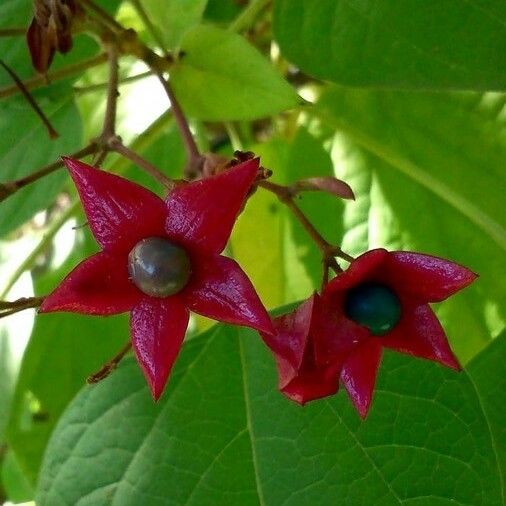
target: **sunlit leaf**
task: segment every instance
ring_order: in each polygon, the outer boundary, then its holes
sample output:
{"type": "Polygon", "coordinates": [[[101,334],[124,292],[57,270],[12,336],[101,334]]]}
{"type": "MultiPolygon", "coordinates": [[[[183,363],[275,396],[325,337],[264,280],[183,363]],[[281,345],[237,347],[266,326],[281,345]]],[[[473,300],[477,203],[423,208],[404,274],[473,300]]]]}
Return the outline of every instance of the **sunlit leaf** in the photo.
{"type": "Polygon", "coordinates": [[[298,102],[297,94],[272,67],[262,54],[242,37],[236,34],[210,26],[198,26],[186,33],[181,44],[183,54],[171,71],[171,79],[175,92],[187,114],[196,118],[213,121],[226,120],[257,119],[295,107],[298,102]]]}
{"type": "Polygon", "coordinates": [[[480,278],[474,285],[442,305],[439,313],[447,329],[454,348],[462,360],[469,360],[503,329],[506,312],[502,282],[496,274],[505,269],[506,219],[502,203],[506,185],[505,172],[501,169],[506,152],[506,144],[499,132],[505,120],[496,114],[505,101],[501,95],[442,95],[415,93],[356,91],[334,88],[323,96],[319,106],[322,120],[339,132],[334,153],[340,171],[339,176],[351,185],[357,196],[357,201],[346,203],[345,223],[347,230],[344,242],[345,250],[355,255],[375,246],[420,251],[451,259],[467,266],[479,274],[480,278]]]}

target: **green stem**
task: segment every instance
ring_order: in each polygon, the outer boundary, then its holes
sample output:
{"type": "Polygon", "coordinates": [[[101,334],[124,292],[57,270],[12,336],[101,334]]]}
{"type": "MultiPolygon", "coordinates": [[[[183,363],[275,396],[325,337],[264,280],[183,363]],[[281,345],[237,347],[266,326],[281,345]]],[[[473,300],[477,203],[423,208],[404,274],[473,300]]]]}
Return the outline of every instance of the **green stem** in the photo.
{"type": "Polygon", "coordinates": [[[244,147],[239,134],[238,130],[232,122],[224,122],[224,126],[231,143],[234,151],[243,151],[244,147]]]}
{"type": "MultiPolygon", "coordinates": [[[[99,65],[107,61],[107,53],[103,53],[75,64],[60,69],[48,74],[45,76],[38,76],[25,80],[23,83],[27,90],[32,90],[45,85],[49,82],[54,82],[67,77],[80,73],[85,70],[99,65]]],[[[14,95],[20,91],[17,85],[12,85],[0,89],[0,99],[14,95]]]]}
{"type": "Polygon", "coordinates": [[[165,53],[168,53],[165,49],[165,44],[159,31],[155,25],[152,22],[143,6],[139,0],[131,0],[131,4],[137,12],[142,21],[147,29],[151,34],[154,40],[165,53]]]}
{"type": "Polygon", "coordinates": [[[2,28],[4,29],[0,29],[0,37],[24,36],[26,33],[27,29],[25,28],[2,28]]]}
{"type": "Polygon", "coordinates": [[[241,32],[245,30],[251,26],[259,14],[263,9],[267,7],[271,0],[252,0],[243,10],[235,20],[229,25],[228,30],[234,32],[241,32]]]}
{"type": "MultiPolygon", "coordinates": [[[[83,95],[88,93],[92,93],[102,91],[108,87],[109,82],[103,82],[95,84],[86,86],[74,86],[73,89],[74,93],[78,95],[83,95]]],[[[138,81],[154,75],[153,71],[150,70],[145,72],[124,78],[119,80],[118,85],[126,85],[138,81]]]]}

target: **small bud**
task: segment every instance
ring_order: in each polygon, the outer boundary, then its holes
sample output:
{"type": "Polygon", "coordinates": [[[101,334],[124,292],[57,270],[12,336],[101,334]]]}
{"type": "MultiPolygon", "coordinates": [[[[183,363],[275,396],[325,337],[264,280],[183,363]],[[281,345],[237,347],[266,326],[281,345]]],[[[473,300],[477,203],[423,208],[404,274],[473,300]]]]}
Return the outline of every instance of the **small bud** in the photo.
{"type": "Polygon", "coordinates": [[[46,73],[52,62],[55,52],[58,51],[63,54],[67,53],[72,47],[72,26],[75,18],[82,15],[83,11],[74,0],[34,0],[33,4],[34,8],[34,16],[27,32],[27,42],[34,68],[41,73],[46,73]]]}

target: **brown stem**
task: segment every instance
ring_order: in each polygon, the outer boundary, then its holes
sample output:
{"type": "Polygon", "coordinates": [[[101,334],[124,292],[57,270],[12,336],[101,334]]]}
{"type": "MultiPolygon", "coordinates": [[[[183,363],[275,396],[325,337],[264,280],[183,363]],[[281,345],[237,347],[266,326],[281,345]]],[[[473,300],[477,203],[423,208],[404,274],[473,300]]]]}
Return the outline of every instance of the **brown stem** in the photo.
{"type": "Polygon", "coordinates": [[[45,297],[44,296],[40,297],[35,297],[21,298],[17,300],[13,301],[0,301],[0,318],[3,318],[27,309],[39,307],[42,303],[45,297]]]}
{"type": "Polygon", "coordinates": [[[109,148],[106,147],[102,147],[96,154],[96,155],[93,159],[91,164],[95,167],[101,167],[102,164],[106,158],[109,153],[109,148]]]}
{"type": "MultiPolygon", "coordinates": [[[[47,76],[35,76],[22,82],[27,90],[32,90],[45,85],[49,82],[54,82],[66,77],[79,73],[85,70],[99,65],[107,61],[107,55],[103,53],[75,64],[68,66],[47,74],[47,76]]],[[[6,98],[15,94],[20,91],[17,85],[9,86],[0,89],[0,98],[6,98]]]]}
{"type": "Polygon", "coordinates": [[[191,179],[198,175],[201,171],[203,164],[203,158],[200,153],[186,118],[172,89],[168,81],[164,78],[162,74],[153,69],[163,86],[167,94],[171,104],[171,109],[180,132],[188,157],[188,162],[184,170],[185,177],[191,179]]]}
{"type": "Polygon", "coordinates": [[[87,383],[92,384],[97,383],[109,376],[113,370],[117,367],[120,362],[124,357],[130,350],[132,345],[129,340],[126,345],[110,360],[98,371],[91,375],[87,379],[87,383]]]}
{"type": "Polygon", "coordinates": [[[45,114],[31,95],[27,89],[23,82],[11,68],[0,58],[0,64],[8,73],[15,82],[19,90],[39,117],[46,128],[51,139],[54,139],[58,137],[58,134],[51,124],[49,120],[45,114]]]}
{"type": "Polygon", "coordinates": [[[156,167],[133,151],[124,145],[119,137],[112,137],[108,143],[110,149],[118,153],[131,161],[149,174],[169,190],[173,189],[175,184],[174,181],[169,178],[159,171],[156,167]]]}
{"type": "Polygon", "coordinates": [[[257,182],[257,185],[275,194],[281,202],[287,206],[303,227],[321,251],[323,267],[323,286],[328,282],[329,270],[331,267],[336,273],[343,272],[334,257],[337,256],[349,262],[355,259],[341,250],[342,249],[327,242],[308,219],[298,206],[294,202],[293,193],[289,187],[284,186],[268,181],[263,180],[257,182]]]}
{"type": "Polygon", "coordinates": [[[109,75],[107,91],[106,111],[105,112],[102,134],[103,139],[108,139],[115,135],[116,116],[118,92],[118,74],[119,70],[118,59],[118,49],[116,43],[109,43],[107,46],[108,59],[109,63],[109,75]]]}
{"type": "MultiPolygon", "coordinates": [[[[22,188],[32,183],[64,166],[63,160],[59,159],[43,167],[25,177],[10,182],[0,183],[0,202],[4,200],[22,188]]],[[[91,144],[74,153],[69,155],[70,157],[79,159],[96,152],[98,148],[96,144],[91,144]]]]}

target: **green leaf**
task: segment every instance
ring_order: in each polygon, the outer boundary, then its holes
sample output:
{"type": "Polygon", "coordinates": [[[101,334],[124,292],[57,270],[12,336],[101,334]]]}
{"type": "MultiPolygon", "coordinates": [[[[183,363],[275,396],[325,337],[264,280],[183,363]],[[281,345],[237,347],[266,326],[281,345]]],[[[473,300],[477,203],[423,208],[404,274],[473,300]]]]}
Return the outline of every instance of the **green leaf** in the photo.
{"type": "Polygon", "coordinates": [[[178,47],[184,34],[191,28],[200,22],[207,4],[207,0],[166,0],[162,2],[158,0],[142,0],[142,4],[150,20],[155,26],[162,39],[165,44],[165,49],[174,49],[178,47]]]}
{"type": "Polygon", "coordinates": [[[443,304],[438,312],[459,358],[465,362],[471,358],[505,327],[506,311],[502,281],[496,273],[504,271],[504,257],[506,246],[506,217],[502,203],[506,185],[506,177],[501,168],[506,154],[506,142],[499,134],[506,120],[497,113],[502,107],[506,98],[502,95],[434,94],[348,90],[335,87],[324,94],[317,110],[322,120],[338,132],[334,148],[336,164],[343,169],[338,176],[347,181],[356,192],[357,202],[346,202],[344,248],[354,255],[375,247],[416,250],[447,258],[467,266],[481,276],[473,285],[443,304]]]}
{"type": "MultiPolygon", "coordinates": [[[[56,313],[40,315],[36,318],[35,326],[29,343],[24,355],[7,430],[8,445],[15,453],[19,465],[31,483],[35,483],[42,457],[49,437],[62,411],[82,386],[89,375],[97,370],[119,350],[129,337],[128,325],[125,316],[101,318],[71,314],[56,313]]],[[[83,238],[84,230],[80,229],[77,238],[78,243],[71,255],[60,267],[34,279],[36,293],[49,293],[73,267],[92,252],[96,251],[97,247],[88,232],[83,238]]],[[[64,244],[56,244],[55,249],[62,248],[64,244]]],[[[84,218],[80,218],[80,223],[84,223],[84,218]]]]}
{"type": "Polygon", "coordinates": [[[10,450],[8,450],[3,460],[1,471],[1,476],[2,484],[10,501],[16,503],[27,502],[34,499],[34,490],[22,472],[16,460],[14,453],[10,450]]]}
{"type": "MultiPolygon", "coordinates": [[[[236,223],[233,230],[229,246],[234,259],[238,262],[248,275],[261,299],[267,307],[275,307],[284,304],[291,299],[287,296],[287,258],[293,249],[293,245],[286,233],[286,215],[282,205],[275,196],[259,188],[254,195],[248,202],[236,223]]],[[[272,170],[282,178],[284,177],[289,147],[287,142],[280,139],[274,139],[262,144],[249,147],[260,157],[262,165],[272,170]]]]}
{"type": "MultiPolygon", "coordinates": [[[[257,335],[248,330],[218,326],[186,344],[174,370],[167,392],[158,404],[153,403],[135,360],[127,360],[103,383],[84,389],[69,407],[52,436],[44,462],[36,499],[38,505],[111,504],[189,504],[265,505],[364,504],[387,505],[501,505],[501,475],[494,449],[494,437],[480,394],[481,377],[448,370],[432,363],[388,352],[384,359],[371,412],[366,422],[361,422],[344,394],[301,407],[278,394],[273,361],[257,335]]],[[[506,356],[504,346],[494,350],[491,375],[499,375],[506,356]]]]}
{"type": "MultiPolygon", "coordinates": [[[[22,35],[14,37],[0,37],[0,50],[1,58],[20,76],[27,76],[33,73],[32,67],[25,39],[22,35]]],[[[24,27],[28,28],[33,13],[31,3],[24,0],[4,0],[0,6],[0,27],[5,28],[24,27]]],[[[0,85],[5,86],[14,84],[11,78],[4,69],[0,69],[0,85]]]]}
{"type": "Polygon", "coordinates": [[[212,121],[237,120],[250,120],[272,115],[296,106],[299,99],[295,92],[274,69],[261,53],[242,37],[236,34],[209,26],[198,26],[186,33],[181,44],[183,55],[171,71],[171,82],[185,112],[191,117],[212,121]]]}
{"type": "Polygon", "coordinates": [[[497,0],[482,2],[471,2],[464,0],[442,0],[430,3],[413,0],[354,1],[344,0],[276,0],[274,4],[274,33],[283,54],[305,72],[315,77],[353,86],[374,86],[413,89],[441,90],[448,89],[505,90],[506,86],[506,73],[503,66],[506,47],[506,11],[504,2],[497,0]]]}
{"type": "MultiPolygon", "coordinates": [[[[506,478],[506,405],[504,401],[504,393],[506,389],[506,377],[503,373],[504,361],[506,354],[506,330],[489,346],[469,364],[468,370],[482,404],[493,438],[493,442],[502,476],[506,478]]],[[[503,499],[506,503],[506,491],[503,484],[503,499]]]]}
{"type": "Polygon", "coordinates": [[[204,19],[217,23],[229,23],[241,13],[241,6],[234,0],[208,0],[204,15],[204,19]]]}

